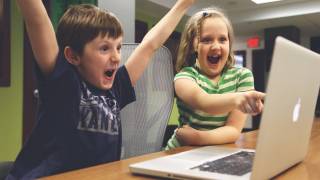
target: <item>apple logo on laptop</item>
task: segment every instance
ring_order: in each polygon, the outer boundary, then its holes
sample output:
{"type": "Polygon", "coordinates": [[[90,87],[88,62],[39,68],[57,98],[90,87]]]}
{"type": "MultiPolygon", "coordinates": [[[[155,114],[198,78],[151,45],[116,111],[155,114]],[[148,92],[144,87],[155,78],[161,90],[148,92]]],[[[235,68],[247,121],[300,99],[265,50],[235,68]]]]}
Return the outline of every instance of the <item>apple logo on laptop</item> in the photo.
{"type": "Polygon", "coordinates": [[[293,112],[293,122],[297,122],[299,118],[301,105],[301,98],[299,97],[297,102],[294,107],[293,112]]]}

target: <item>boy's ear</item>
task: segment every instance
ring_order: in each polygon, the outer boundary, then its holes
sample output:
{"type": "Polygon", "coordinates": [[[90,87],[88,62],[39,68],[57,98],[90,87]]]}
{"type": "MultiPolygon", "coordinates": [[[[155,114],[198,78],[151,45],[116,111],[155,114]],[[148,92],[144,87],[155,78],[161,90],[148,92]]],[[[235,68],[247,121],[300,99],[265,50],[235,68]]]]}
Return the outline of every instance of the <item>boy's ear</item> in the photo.
{"type": "Polygon", "coordinates": [[[74,52],[71,47],[67,46],[68,47],[65,47],[64,51],[64,55],[67,60],[70,64],[72,64],[76,66],[80,64],[80,60],[78,55],[76,55],[78,54],[74,52]]]}

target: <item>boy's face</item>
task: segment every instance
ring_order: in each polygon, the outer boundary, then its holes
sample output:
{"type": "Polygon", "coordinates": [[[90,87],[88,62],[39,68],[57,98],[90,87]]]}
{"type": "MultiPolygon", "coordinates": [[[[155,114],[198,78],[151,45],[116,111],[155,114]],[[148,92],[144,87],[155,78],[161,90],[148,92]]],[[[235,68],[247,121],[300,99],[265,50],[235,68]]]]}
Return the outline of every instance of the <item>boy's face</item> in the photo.
{"type": "Polygon", "coordinates": [[[101,34],[94,39],[86,44],[84,48],[83,55],[79,57],[80,62],[77,67],[79,72],[84,79],[86,81],[97,88],[104,90],[110,89],[112,87],[116,72],[119,66],[121,56],[120,52],[122,41],[122,36],[115,39],[107,35],[102,38],[101,34]]]}
{"type": "Polygon", "coordinates": [[[219,18],[211,17],[204,20],[202,26],[200,38],[200,41],[198,45],[198,59],[201,71],[205,74],[212,79],[218,78],[226,63],[229,55],[229,45],[228,30],[226,25],[224,21],[219,18]]]}

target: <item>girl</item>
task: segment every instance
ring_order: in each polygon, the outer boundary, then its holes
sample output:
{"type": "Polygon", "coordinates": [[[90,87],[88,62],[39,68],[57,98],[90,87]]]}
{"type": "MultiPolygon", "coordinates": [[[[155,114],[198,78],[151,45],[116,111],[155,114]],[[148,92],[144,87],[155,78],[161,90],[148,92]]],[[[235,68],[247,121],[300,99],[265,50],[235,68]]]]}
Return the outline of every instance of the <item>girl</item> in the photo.
{"type": "Polygon", "coordinates": [[[179,124],[180,128],[176,129],[174,134],[168,142],[166,149],[174,148],[183,145],[207,145],[229,143],[236,141],[241,133],[246,117],[246,113],[255,115],[261,112],[263,107],[262,100],[266,94],[254,90],[253,76],[251,71],[245,68],[239,68],[233,67],[234,63],[234,57],[232,49],[233,37],[233,30],[230,22],[227,18],[221,11],[211,8],[207,8],[193,15],[187,23],[183,32],[178,54],[176,69],[178,73],[175,77],[174,83],[179,113],[179,124]]]}

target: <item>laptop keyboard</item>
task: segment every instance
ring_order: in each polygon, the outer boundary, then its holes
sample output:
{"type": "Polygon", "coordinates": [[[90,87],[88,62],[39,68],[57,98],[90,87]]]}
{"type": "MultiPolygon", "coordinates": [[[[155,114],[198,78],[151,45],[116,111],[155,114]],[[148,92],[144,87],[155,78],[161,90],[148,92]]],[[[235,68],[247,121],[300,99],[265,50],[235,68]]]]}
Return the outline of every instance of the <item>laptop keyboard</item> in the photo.
{"type": "Polygon", "coordinates": [[[207,162],[204,163],[198,166],[191,168],[192,169],[197,169],[201,171],[214,172],[214,173],[227,174],[232,175],[241,176],[251,171],[254,156],[255,152],[241,151],[240,152],[224,157],[223,158],[207,162]]]}

